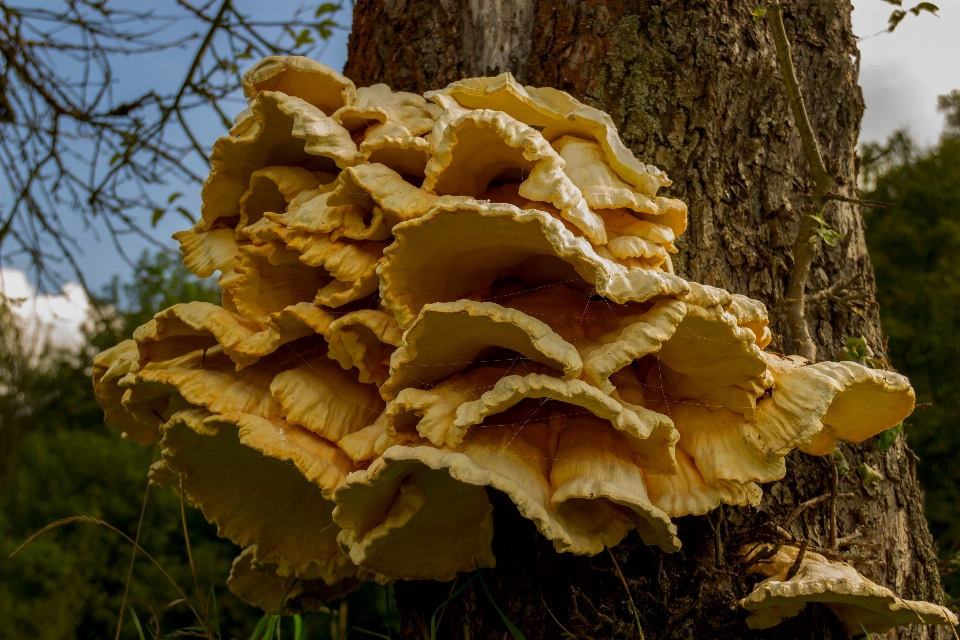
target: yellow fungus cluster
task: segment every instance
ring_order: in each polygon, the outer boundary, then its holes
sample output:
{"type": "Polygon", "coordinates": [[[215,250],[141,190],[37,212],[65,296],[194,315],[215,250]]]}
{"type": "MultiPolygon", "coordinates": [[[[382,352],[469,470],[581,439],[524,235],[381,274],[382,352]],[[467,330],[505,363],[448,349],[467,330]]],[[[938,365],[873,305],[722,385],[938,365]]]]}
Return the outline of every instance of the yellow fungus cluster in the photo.
{"type": "Polygon", "coordinates": [[[771,338],[761,302],[682,279],[672,271],[675,240],[687,227],[687,206],[657,193],[671,182],[660,170],[638,161],[623,145],[609,116],[553,89],[522,87],[509,75],[464,80],[424,96],[394,92],[384,85],[364,88],[309,59],[273,57],[260,62],[243,80],[248,106],[214,147],[211,172],[202,192],[202,220],[176,236],[188,268],[202,278],[219,272],[222,306],[193,302],[168,308],[95,361],[94,382],[109,424],[140,443],[161,439],[163,460],[151,470],[154,482],[173,486],[242,548],[230,584],[240,596],[263,607],[343,591],[365,579],[452,579],[458,572],[494,566],[491,491],[501,492],[561,551],[594,555],[636,530],[644,542],[671,553],[681,547],[672,517],[705,513],[721,504],[758,505],[762,484],[784,477],[784,457],[795,448],[827,454],[838,439],[859,442],[902,420],[913,409],[914,393],[903,376],[847,363],[811,363],[762,351],[771,338]]]}

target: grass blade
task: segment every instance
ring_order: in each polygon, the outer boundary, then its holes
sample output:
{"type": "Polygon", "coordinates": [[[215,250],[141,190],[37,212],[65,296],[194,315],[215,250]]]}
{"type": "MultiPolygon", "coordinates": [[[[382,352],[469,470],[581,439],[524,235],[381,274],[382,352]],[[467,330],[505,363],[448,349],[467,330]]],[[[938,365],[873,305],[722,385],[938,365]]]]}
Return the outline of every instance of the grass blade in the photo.
{"type": "Polygon", "coordinates": [[[250,637],[250,640],[265,640],[269,637],[264,634],[264,632],[269,623],[271,618],[276,616],[264,615],[258,622],[250,637]]]}
{"type": "Polygon", "coordinates": [[[196,593],[203,616],[202,624],[205,628],[205,634],[208,638],[212,638],[211,626],[207,604],[200,587],[192,552],[185,513],[184,488],[184,475],[179,473],[180,487],[179,495],[180,499],[180,508],[185,544],[189,565],[195,584],[196,593]]]}
{"type": "Polygon", "coordinates": [[[129,608],[130,613],[132,617],[140,640],[146,640],[143,631],[142,627],[135,612],[131,604],[129,608]]]}
{"type": "Polygon", "coordinates": [[[390,585],[385,585],[384,588],[385,599],[385,603],[387,622],[388,636],[388,640],[392,640],[392,619],[390,601],[390,585]]]}
{"type": "Polygon", "coordinates": [[[215,588],[213,584],[211,586],[210,593],[214,616],[214,620],[216,627],[216,636],[218,639],[222,637],[220,627],[218,606],[215,593],[215,588]]]}
{"type": "Polygon", "coordinates": [[[514,624],[497,605],[483,577],[480,569],[478,568],[476,572],[476,575],[479,579],[482,589],[497,612],[507,627],[514,640],[526,640],[524,636],[514,624]]]}
{"type": "Polygon", "coordinates": [[[447,597],[436,609],[431,619],[430,640],[436,640],[436,633],[437,615],[444,607],[461,593],[478,577],[479,573],[475,572],[467,581],[447,597]]]}
{"type": "Polygon", "coordinates": [[[353,625],[352,630],[361,632],[362,633],[379,638],[384,638],[382,639],[390,640],[390,636],[386,635],[359,627],[353,625]]]}
{"type": "Polygon", "coordinates": [[[632,597],[629,587],[616,559],[616,558],[611,549],[607,546],[607,551],[612,561],[617,574],[619,577],[627,595],[633,612],[635,621],[639,636],[639,640],[645,640],[639,616],[639,612],[632,597]]]}
{"type": "Polygon", "coordinates": [[[298,614],[293,615],[294,627],[294,640],[302,640],[304,636],[304,627],[302,617],[298,614]]]}
{"type": "MultiPolygon", "coordinates": [[[[137,547],[139,543],[151,483],[148,479],[144,495],[136,533],[134,540],[134,547],[132,553],[119,614],[115,640],[119,640],[122,628],[123,611],[126,606],[137,553],[137,547]]],[[[157,449],[155,445],[153,456],[156,460],[157,449]]],[[[140,633],[141,637],[143,636],[141,628],[140,633]]]]}
{"type": "Polygon", "coordinates": [[[62,519],[49,524],[39,530],[22,543],[8,558],[13,558],[26,547],[40,537],[51,531],[72,523],[79,522],[95,524],[106,528],[115,533],[131,544],[151,562],[171,584],[189,608],[199,623],[203,622],[200,616],[178,584],[167,572],[159,562],[134,540],[114,526],[100,519],[89,516],[80,515],[62,519]]]}

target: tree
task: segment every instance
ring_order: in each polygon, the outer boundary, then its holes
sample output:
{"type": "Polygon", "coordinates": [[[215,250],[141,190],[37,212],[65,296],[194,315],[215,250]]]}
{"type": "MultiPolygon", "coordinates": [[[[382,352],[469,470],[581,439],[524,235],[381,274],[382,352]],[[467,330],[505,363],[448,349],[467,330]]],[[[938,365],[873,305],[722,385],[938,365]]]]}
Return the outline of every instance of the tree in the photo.
{"type": "MultiPolygon", "coordinates": [[[[120,438],[103,422],[103,411],[93,392],[89,372],[94,355],[129,335],[159,311],[182,301],[219,302],[219,290],[192,275],[174,255],[142,255],[129,281],[115,280],[98,299],[99,316],[87,336],[87,347],[78,353],[39,348],[26,351],[7,301],[0,298],[0,390],[0,620],[0,639],[114,638],[119,615],[125,616],[121,638],[138,638],[128,610],[120,611],[128,576],[131,548],[113,533],[89,523],[74,523],[42,535],[10,560],[7,556],[38,530],[63,518],[84,515],[100,518],[132,537],[136,535],[149,467],[159,454],[158,447],[146,447],[120,438]]],[[[241,550],[217,535],[217,528],[205,520],[199,510],[188,506],[185,512],[200,587],[216,595],[216,627],[221,638],[249,638],[262,612],[241,602],[225,585],[233,559],[241,550]]],[[[184,541],[179,496],[171,490],[150,488],[139,542],[191,598],[193,581],[184,541]]],[[[179,595],[159,570],[140,555],[135,565],[127,600],[150,638],[153,611],[158,614],[157,627],[169,637],[172,630],[197,624],[181,601],[169,606],[179,595]]],[[[345,627],[387,632],[392,626],[384,587],[370,583],[347,597],[345,627]]],[[[318,639],[338,637],[330,615],[312,612],[302,619],[307,637],[318,639]]]]}
{"type": "Polygon", "coordinates": [[[872,188],[866,197],[895,203],[889,208],[867,214],[867,238],[876,271],[879,300],[892,362],[911,378],[920,402],[930,404],[906,421],[905,427],[920,458],[919,476],[926,491],[927,517],[949,567],[949,586],[956,588],[956,554],[960,533],[960,522],[953,507],[960,476],[952,459],[959,443],[955,426],[960,416],[958,377],[957,309],[960,304],[960,277],[955,258],[960,246],[960,91],[939,99],[947,119],[944,135],[937,147],[921,153],[902,132],[894,135],[885,145],[869,145],[865,150],[865,173],[872,188]]]}
{"type": "Polygon", "coordinates": [[[162,2],[145,9],[102,0],[61,0],[42,4],[1,1],[0,6],[0,189],[0,249],[4,256],[28,260],[39,274],[50,282],[59,278],[54,265],[65,262],[74,277],[84,280],[74,258],[82,249],[68,230],[80,226],[67,219],[78,215],[84,225],[98,225],[122,251],[123,237],[133,234],[155,243],[144,221],[156,222],[168,212],[191,219],[195,216],[178,201],[185,187],[199,188],[209,167],[209,150],[199,132],[212,125],[230,129],[233,104],[243,101],[239,91],[241,68],[247,61],[275,54],[310,53],[338,27],[333,18],[342,6],[337,3],[319,3],[309,11],[305,6],[290,12],[289,17],[253,15],[240,11],[231,0],[162,2]],[[130,67],[155,65],[181,51],[189,51],[182,81],[174,87],[131,79],[130,67]],[[131,93],[127,83],[141,86],[131,93]]]}
{"type": "MultiPolygon", "coordinates": [[[[93,394],[88,373],[92,357],[175,300],[216,300],[217,293],[191,275],[179,262],[162,253],[154,257],[143,255],[131,283],[115,283],[100,301],[100,317],[88,336],[89,346],[78,353],[49,350],[24,356],[17,331],[6,333],[0,356],[10,367],[0,389],[0,432],[3,436],[2,460],[0,480],[0,616],[5,622],[0,638],[113,638],[129,564],[130,549],[105,530],[89,525],[76,525],[50,533],[28,546],[15,560],[6,559],[17,546],[42,527],[61,518],[82,514],[102,518],[125,532],[136,532],[146,482],[145,472],[157,452],[119,439],[103,422],[103,412],[93,394]]],[[[228,596],[224,582],[235,550],[192,508],[187,514],[198,572],[216,584],[223,627],[238,635],[253,628],[256,612],[228,596]]],[[[181,584],[190,584],[190,569],[184,557],[179,501],[175,493],[150,491],[141,542],[181,584]]],[[[131,585],[130,600],[146,625],[150,607],[157,610],[177,596],[158,570],[141,560],[131,585]]],[[[175,607],[161,617],[165,628],[183,620],[182,611],[175,607]]],[[[0,305],[0,314],[9,313],[5,302],[0,305]]]]}
{"type": "MultiPolygon", "coordinates": [[[[752,16],[752,4],[691,2],[497,3],[360,0],[356,6],[345,74],[362,86],[384,81],[395,89],[422,92],[464,77],[511,71],[523,84],[557,87],[613,115],[623,139],[638,157],[667,171],[675,182],[669,193],[688,202],[692,227],[681,240],[678,274],[762,300],[771,309],[776,351],[788,350],[791,341],[784,315],[792,246],[813,185],[781,83],[769,28],[752,16]]],[[[809,607],[789,624],[767,632],[748,632],[732,602],[744,593],[735,565],[740,546],[762,522],[782,522],[800,503],[830,491],[832,467],[826,460],[793,453],[786,478],[768,489],[759,510],[723,508],[708,516],[679,519],[684,550],[672,556],[648,549],[631,536],[609,555],[588,558],[560,555],[503,500],[494,500],[498,569],[486,573],[493,600],[471,587],[446,607],[441,629],[452,638],[503,637],[505,628],[493,599],[529,638],[586,637],[629,637],[636,634],[627,586],[645,634],[659,638],[811,638],[844,637],[835,619],[822,608],[809,607]]],[[[868,492],[850,473],[839,480],[842,490],[857,496],[835,505],[841,536],[859,536],[849,548],[862,571],[905,596],[940,601],[942,592],[911,453],[901,438],[888,451],[877,451],[876,441],[841,448],[851,465],[867,462],[887,479],[868,492]]],[[[855,146],[863,105],[856,79],[856,47],[849,22],[849,2],[790,4],[785,17],[800,82],[829,172],[836,173],[839,195],[857,199],[855,146]]],[[[823,360],[840,353],[848,338],[862,336],[880,358],[886,358],[861,214],[854,204],[832,201],[824,213],[825,222],[843,239],[818,251],[807,285],[807,325],[823,360]]],[[[452,591],[449,585],[406,583],[396,588],[406,637],[420,637],[434,608],[452,591]]],[[[793,534],[814,539],[828,528],[831,500],[803,511],[792,526],[793,534]]],[[[908,629],[899,638],[953,637],[949,630],[908,629]]]]}

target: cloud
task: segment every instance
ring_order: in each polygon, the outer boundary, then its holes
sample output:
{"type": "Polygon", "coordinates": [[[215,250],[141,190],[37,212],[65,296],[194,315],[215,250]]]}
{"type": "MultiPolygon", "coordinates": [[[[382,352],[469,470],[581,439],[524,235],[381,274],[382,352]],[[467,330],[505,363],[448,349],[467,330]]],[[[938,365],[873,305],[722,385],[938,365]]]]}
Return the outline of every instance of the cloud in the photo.
{"type": "Polygon", "coordinates": [[[861,141],[883,141],[896,129],[905,129],[919,142],[929,144],[935,142],[942,128],[942,119],[936,110],[937,91],[910,72],[908,67],[894,60],[889,60],[867,66],[861,70],[860,81],[866,106],[861,128],[861,141]]]}
{"type": "Polygon", "coordinates": [[[75,352],[85,344],[84,329],[90,321],[92,305],[81,285],[75,282],[68,282],[62,285],[61,294],[38,294],[36,288],[31,284],[22,270],[0,267],[0,304],[8,304],[21,335],[22,345],[30,352],[36,354],[46,346],[75,352]]]}
{"type": "Polygon", "coordinates": [[[960,66],[956,62],[960,57],[960,3],[940,3],[939,19],[925,12],[918,16],[908,15],[894,33],[886,33],[887,19],[895,7],[876,0],[854,0],[853,25],[855,34],[863,37],[857,42],[861,53],[861,73],[859,78],[867,108],[862,124],[861,141],[883,141],[897,128],[907,128],[916,141],[924,145],[936,144],[942,130],[943,118],[936,110],[937,96],[960,87],[960,66]]]}

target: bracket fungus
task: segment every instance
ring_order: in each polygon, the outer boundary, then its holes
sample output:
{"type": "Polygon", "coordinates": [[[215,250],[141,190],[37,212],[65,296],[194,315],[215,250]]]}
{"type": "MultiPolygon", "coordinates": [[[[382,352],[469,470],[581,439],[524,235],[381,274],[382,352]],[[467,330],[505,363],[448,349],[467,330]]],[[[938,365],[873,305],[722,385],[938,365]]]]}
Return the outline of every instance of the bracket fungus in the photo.
{"type": "Polygon", "coordinates": [[[800,566],[794,571],[799,548],[783,546],[768,560],[751,566],[751,571],[766,576],[740,604],[753,614],[747,618],[747,625],[753,629],[766,629],[777,625],[786,618],[797,615],[810,602],[822,603],[839,617],[850,636],[887,632],[894,627],[911,624],[958,625],[958,617],[945,607],[926,602],[904,600],[885,587],[880,586],[860,574],[851,566],[843,562],[827,559],[822,555],[808,551],[802,556],[800,566]]]}
{"type": "MultiPolygon", "coordinates": [[[[610,117],[557,90],[520,86],[510,75],[462,80],[423,96],[394,92],[384,85],[358,89],[348,79],[306,58],[271,57],[256,65],[242,81],[248,106],[214,147],[211,174],[202,191],[202,220],[177,236],[186,266],[200,278],[219,272],[222,305],[192,302],[165,309],[127,340],[96,357],[92,376],[107,424],[142,444],[161,438],[163,460],[150,471],[152,482],[171,485],[242,549],[229,584],[243,599],[271,610],[345,592],[363,580],[452,579],[457,572],[494,566],[491,494],[501,492],[561,552],[595,555],[635,530],[644,542],[671,553],[681,547],[672,517],[705,513],[721,504],[757,505],[764,484],[783,477],[788,452],[830,453],[838,439],[858,442],[901,421],[913,408],[914,395],[905,377],[847,362],[814,364],[765,352],[771,336],[763,303],[680,278],[669,259],[687,225],[687,205],[657,193],[671,183],[663,172],[638,160],[622,143],[610,117]]],[[[889,618],[859,617],[872,627],[916,621],[901,611],[889,618]]],[[[824,565],[811,561],[785,585],[797,585],[824,565]]],[[[745,606],[769,610],[770,594],[746,599],[745,606]]],[[[947,619],[942,611],[923,622],[947,619]]]]}

